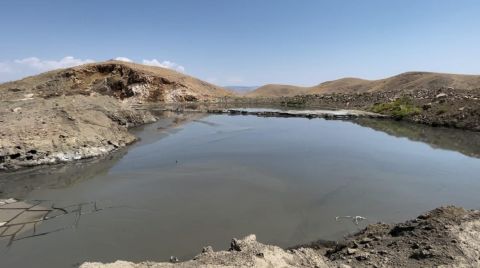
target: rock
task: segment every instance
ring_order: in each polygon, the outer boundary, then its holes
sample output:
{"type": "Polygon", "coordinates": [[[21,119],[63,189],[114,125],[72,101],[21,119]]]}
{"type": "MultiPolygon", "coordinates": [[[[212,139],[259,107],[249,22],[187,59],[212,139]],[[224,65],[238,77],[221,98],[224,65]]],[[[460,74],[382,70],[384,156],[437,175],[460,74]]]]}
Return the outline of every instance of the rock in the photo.
{"type": "Polygon", "coordinates": [[[170,261],[171,263],[175,263],[179,262],[179,259],[177,257],[173,256],[170,257],[170,261]]]}
{"type": "Polygon", "coordinates": [[[211,246],[207,246],[202,249],[202,253],[209,253],[213,252],[213,248],[211,246]]]}
{"type": "Polygon", "coordinates": [[[434,97],[438,99],[447,97],[447,94],[445,93],[441,93],[437,95],[434,97]]]}
{"type": "Polygon", "coordinates": [[[365,237],[361,239],[360,244],[367,244],[372,242],[374,240],[368,237],[365,237]]]}
{"type": "Polygon", "coordinates": [[[356,249],[351,248],[347,248],[347,251],[346,251],[348,255],[352,255],[356,254],[358,250],[356,249]]]}
{"type": "Polygon", "coordinates": [[[13,111],[11,112],[18,113],[22,110],[21,109],[20,107],[17,107],[11,110],[13,111]]]}
{"type": "Polygon", "coordinates": [[[434,256],[432,252],[428,250],[424,249],[422,250],[420,250],[414,251],[410,257],[414,259],[420,260],[423,259],[430,258],[434,256]]]}
{"type": "Polygon", "coordinates": [[[230,251],[241,251],[241,246],[240,248],[239,240],[235,238],[233,238],[230,245],[230,251]]]}
{"type": "Polygon", "coordinates": [[[355,257],[356,260],[359,261],[363,261],[368,260],[370,256],[369,255],[368,253],[365,253],[361,254],[355,257]]]}
{"type": "Polygon", "coordinates": [[[0,206],[3,205],[17,202],[17,200],[13,198],[8,198],[10,199],[0,199],[0,206]]]}
{"type": "Polygon", "coordinates": [[[386,255],[389,253],[387,251],[383,250],[379,250],[377,253],[380,255],[386,255]]]}
{"type": "Polygon", "coordinates": [[[424,104],[422,107],[423,110],[430,110],[428,109],[432,108],[432,103],[426,103],[428,104],[424,104]]]}

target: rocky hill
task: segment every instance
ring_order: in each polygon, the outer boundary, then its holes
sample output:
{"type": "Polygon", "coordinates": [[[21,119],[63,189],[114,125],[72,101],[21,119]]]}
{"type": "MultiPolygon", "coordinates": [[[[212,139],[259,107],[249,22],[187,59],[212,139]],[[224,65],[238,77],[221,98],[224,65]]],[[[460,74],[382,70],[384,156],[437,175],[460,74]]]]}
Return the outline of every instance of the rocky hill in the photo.
{"type": "Polygon", "coordinates": [[[27,95],[43,98],[49,98],[57,96],[78,94],[85,95],[93,95],[98,94],[112,96],[118,99],[124,100],[174,102],[183,101],[204,101],[233,95],[233,93],[225,89],[169,69],[119,61],[109,61],[83,65],[71,68],[56,70],[33,76],[17,81],[0,84],[0,99],[5,100],[20,99],[27,95]]]}
{"type": "Polygon", "coordinates": [[[480,89],[480,75],[465,75],[427,72],[407,72],[388,78],[376,80],[367,80],[356,78],[344,78],[336,80],[324,82],[318,85],[311,87],[299,87],[287,85],[268,85],[261,87],[247,95],[249,97],[287,97],[302,94],[315,94],[338,93],[358,93],[382,91],[393,91],[391,90],[401,91],[419,89],[427,89],[436,90],[440,88],[469,89],[480,89]]]}

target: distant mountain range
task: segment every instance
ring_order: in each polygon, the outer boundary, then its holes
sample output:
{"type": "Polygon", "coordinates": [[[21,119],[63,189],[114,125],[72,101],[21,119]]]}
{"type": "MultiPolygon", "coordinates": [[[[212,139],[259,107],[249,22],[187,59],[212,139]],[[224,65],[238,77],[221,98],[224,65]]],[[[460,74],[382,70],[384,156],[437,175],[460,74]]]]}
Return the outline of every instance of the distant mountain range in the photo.
{"type": "Polygon", "coordinates": [[[234,92],[242,95],[247,93],[253,91],[259,87],[257,86],[225,86],[224,88],[228,89],[234,92]]]}

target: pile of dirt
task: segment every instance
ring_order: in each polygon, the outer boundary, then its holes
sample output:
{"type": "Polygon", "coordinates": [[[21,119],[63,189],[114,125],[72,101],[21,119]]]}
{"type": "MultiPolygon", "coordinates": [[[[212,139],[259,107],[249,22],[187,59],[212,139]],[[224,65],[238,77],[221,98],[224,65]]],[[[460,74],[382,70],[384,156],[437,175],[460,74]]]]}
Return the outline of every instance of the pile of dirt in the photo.
{"type": "Polygon", "coordinates": [[[299,246],[285,250],[275,246],[263,244],[257,241],[255,236],[251,235],[241,240],[233,239],[228,250],[215,252],[211,247],[205,247],[202,252],[191,260],[177,263],[177,259],[173,256],[170,263],[157,263],[151,262],[135,263],[120,261],[108,264],[89,262],[82,264],[81,268],[107,268],[179,267],[477,267],[480,263],[480,211],[470,210],[450,206],[435,209],[412,220],[398,224],[385,224],[381,223],[370,225],[359,233],[342,241],[334,243],[316,242],[306,245],[299,246]]]}
{"type": "Polygon", "coordinates": [[[475,267],[480,264],[480,239],[480,211],[470,211],[457,207],[449,206],[435,209],[412,220],[399,224],[391,225],[382,223],[370,225],[364,230],[334,247],[325,251],[325,256],[334,263],[346,263],[354,267],[368,266],[385,267],[436,267],[440,266],[475,267]]]}

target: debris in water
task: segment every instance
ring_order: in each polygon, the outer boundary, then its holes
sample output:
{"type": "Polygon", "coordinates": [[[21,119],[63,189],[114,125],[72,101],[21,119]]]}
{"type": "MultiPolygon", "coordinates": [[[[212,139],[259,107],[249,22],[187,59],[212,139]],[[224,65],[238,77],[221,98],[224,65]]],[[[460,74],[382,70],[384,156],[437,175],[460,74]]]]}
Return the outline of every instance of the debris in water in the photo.
{"type": "MultiPolygon", "coordinates": [[[[9,239],[7,246],[11,246],[14,241],[41,236],[71,228],[76,228],[82,215],[98,212],[106,208],[98,208],[96,202],[81,203],[67,206],[56,206],[53,202],[45,200],[24,201],[20,201],[13,199],[0,199],[0,239],[9,239]],[[39,228],[41,225],[46,224],[55,219],[66,216],[72,216],[73,223],[58,227],[50,227],[54,229],[45,230],[45,228],[39,228]]],[[[55,226],[55,222],[51,225],[55,226]]]]}
{"type": "Polygon", "coordinates": [[[351,218],[355,225],[356,225],[360,224],[358,223],[364,220],[368,220],[367,219],[366,217],[358,216],[338,216],[334,218],[336,219],[334,220],[338,221],[343,218],[351,218]]]}

